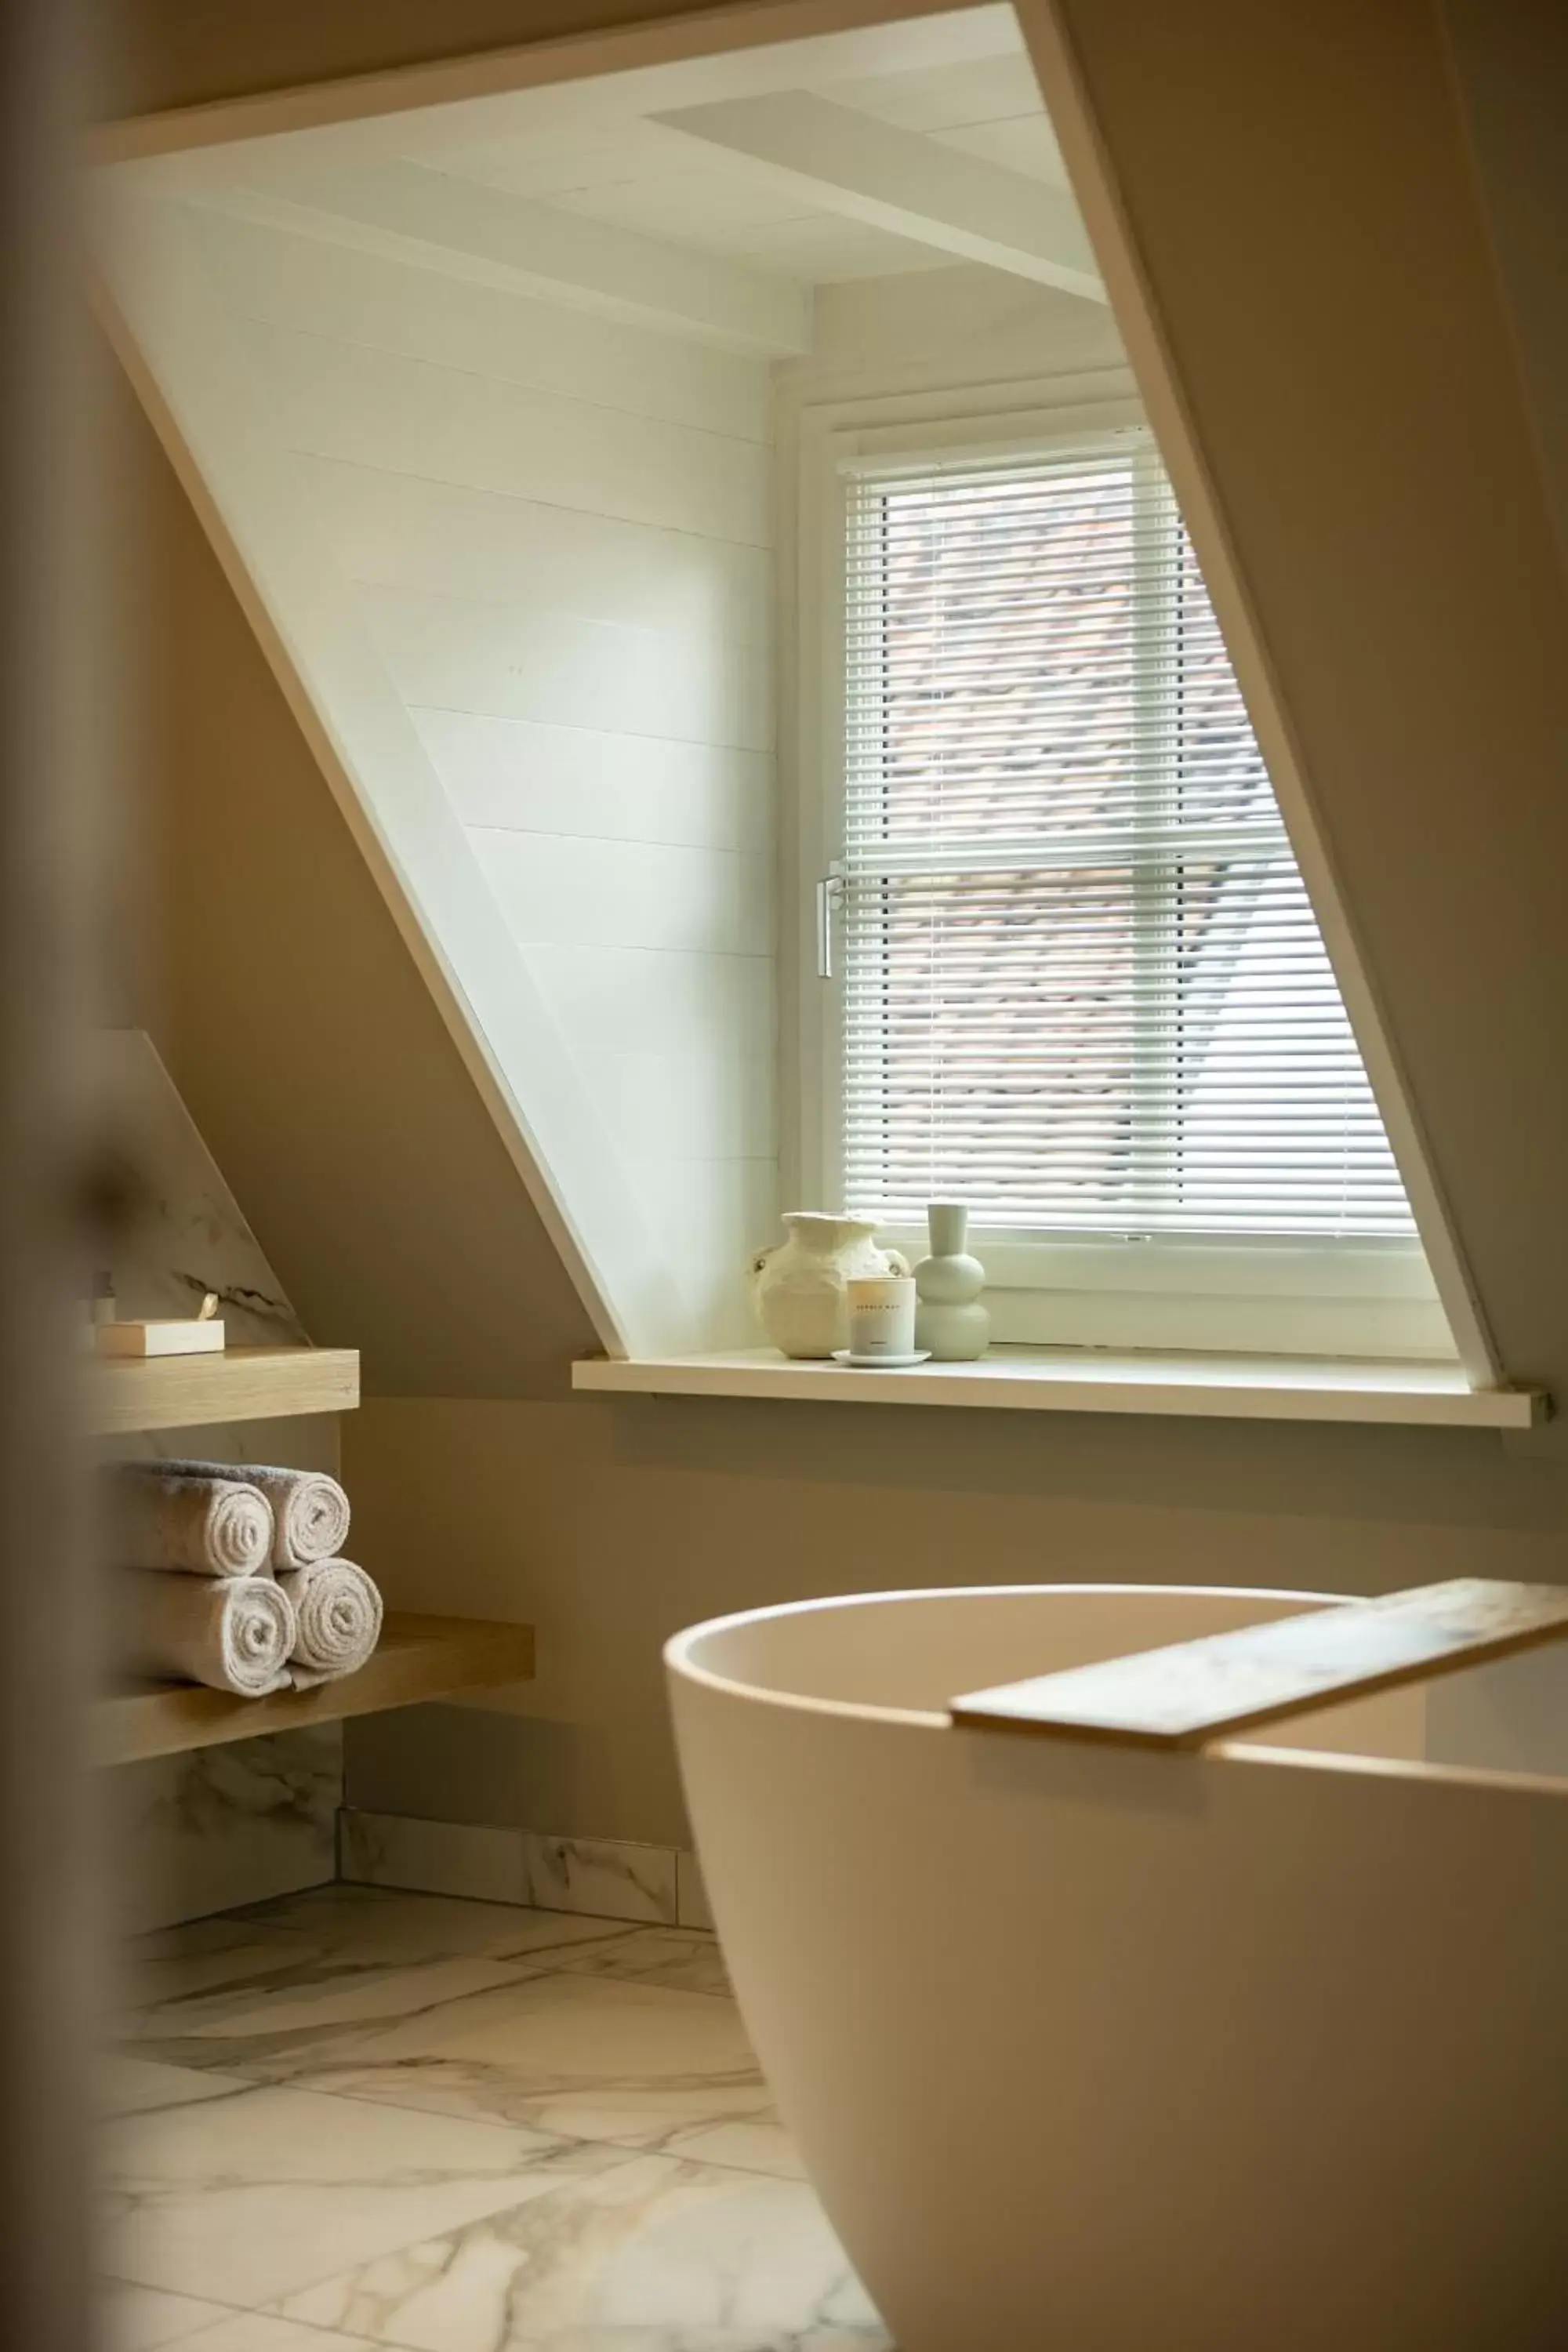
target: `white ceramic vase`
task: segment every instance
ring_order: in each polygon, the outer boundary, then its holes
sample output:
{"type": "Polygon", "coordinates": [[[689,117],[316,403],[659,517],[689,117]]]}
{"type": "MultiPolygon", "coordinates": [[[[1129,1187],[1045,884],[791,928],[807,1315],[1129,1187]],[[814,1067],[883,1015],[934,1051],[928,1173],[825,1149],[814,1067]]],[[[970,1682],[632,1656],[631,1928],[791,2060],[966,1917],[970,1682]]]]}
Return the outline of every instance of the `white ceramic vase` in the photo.
{"type": "Polygon", "coordinates": [[[990,1339],[989,1316],[979,1301],[986,1281],[983,1264],[966,1252],[968,1209],[957,1203],[931,1203],[927,1210],[931,1253],[916,1265],[914,1276],[917,1287],[915,1345],[939,1361],[973,1361],[984,1353],[990,1339]]]}
{"type": "Polygon", "coordinates": [[[753,1257],[751,1269],[752,1294],[758,1315],[769,1340],[787,1357],[802,1360],[826,1360],[848,1343],[846,1286],[850,1278],[909,1273],[908,1264],[898,1252],[880,1249],[875,1243],[873,1222],[840,1214],[795,1211],[783,1215],[788,1239],[753,1257]]]}

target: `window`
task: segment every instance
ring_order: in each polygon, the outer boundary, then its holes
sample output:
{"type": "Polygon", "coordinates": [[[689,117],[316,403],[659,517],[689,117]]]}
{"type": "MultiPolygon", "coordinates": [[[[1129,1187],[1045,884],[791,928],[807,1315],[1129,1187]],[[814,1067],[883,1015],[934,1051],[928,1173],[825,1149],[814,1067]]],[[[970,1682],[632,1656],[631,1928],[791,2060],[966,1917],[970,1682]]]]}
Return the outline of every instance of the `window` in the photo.
{"type": "MultiPolygon", "coordinates": [[[[1119,1343],[1258,1345],[1258,1314],[1172,1324],[1171,1291],[1296,1296],[1302,1303],[1264,1344],[1349,1346],[1343,1317],[1315,1315],[1329,1295],[1377,1297],[1369,1347],[1450,1349],[1394,1157],[1174,496],[1147,432],[1126,426],[1022,447],[853,459],[844,467],[842,801],[832,808],[824,916],[833,956],[826,1176],[837,1192],[892,1233],[918,1230],[930,1199],[964,1200],[994,1278],[1021,1291],[1160,1292],[1166,1305],[1152,1324],[1123,1306],[1104,1336],[1119,1343]],[[1424,1338],[1395,1328],[1412,1301],[1424,1338]]],[[[1034,1319],[1015,1302],[1008,1337],[1092,1336],[1034,1319]]]]}

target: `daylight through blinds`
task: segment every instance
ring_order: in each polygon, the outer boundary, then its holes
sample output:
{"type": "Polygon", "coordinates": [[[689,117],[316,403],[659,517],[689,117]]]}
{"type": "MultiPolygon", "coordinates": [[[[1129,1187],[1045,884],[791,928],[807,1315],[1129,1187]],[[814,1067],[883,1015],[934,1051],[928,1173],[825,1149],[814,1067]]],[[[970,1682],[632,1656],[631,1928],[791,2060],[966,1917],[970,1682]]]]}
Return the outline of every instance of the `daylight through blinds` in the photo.
{"type": "Polygon", "coordinates": [[[841,901],[846,1190],[851,1203],[889,1221],[916,1218],[930,1199],[962,1199],[983,1222],[1027,1233],[1410,1235],[1414,1223],[1318,929],[1171,487],[1147,437],[1124,434],[1047,455],[851,477],[848,503],[845,829],[841,901]]]}

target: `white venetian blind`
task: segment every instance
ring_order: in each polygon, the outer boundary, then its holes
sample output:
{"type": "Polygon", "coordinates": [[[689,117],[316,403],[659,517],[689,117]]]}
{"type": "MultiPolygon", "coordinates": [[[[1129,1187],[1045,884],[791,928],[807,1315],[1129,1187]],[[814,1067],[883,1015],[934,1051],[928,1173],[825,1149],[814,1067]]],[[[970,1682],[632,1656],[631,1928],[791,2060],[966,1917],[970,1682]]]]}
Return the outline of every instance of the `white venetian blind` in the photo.
{"type": "Polygon", "coordinates": [[[844,1040],[843,1174],[851,1203],[886,1221],[908,1220],[931,1198],[962,1198],[985,1224],[1026,1232],[1404,1237],[1415,1225],[1302,880],[1168,480],[1146,435],[1123,433],[1052,453],[852,475],[848,498],[845,810],[840,919],[844,1040]]]}

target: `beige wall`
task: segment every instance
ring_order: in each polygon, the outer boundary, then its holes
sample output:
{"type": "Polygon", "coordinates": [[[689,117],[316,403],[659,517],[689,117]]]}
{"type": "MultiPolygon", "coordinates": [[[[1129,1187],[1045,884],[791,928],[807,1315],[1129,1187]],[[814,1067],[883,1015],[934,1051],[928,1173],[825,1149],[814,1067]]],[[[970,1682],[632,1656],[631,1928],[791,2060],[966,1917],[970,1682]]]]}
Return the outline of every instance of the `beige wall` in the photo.
{"type": "Polygon", "coordinates": [[[401,1601],[528,1619],[539,1628],[540,1675],[519,1715],[445,1707],[347,1727],[350,1800],[374,1809],[666,1841],[682,1826],[657,1654],[668,1633],[706,1615],[817,1593],[903,1585],[1072,1579],[1234,1583],[1368,1591],[1469,1572],[1555,1580],[1568,1574],[1568,1477],[1553,1464],[1510,1451],[1497,1435],[680,1400],[580,1400],[562,1404],[386,1400],[361,1412],[345,1428],[345,1463],[367,1560],[401,1601]]]}
{"type": "MultiPolygon", "coordinates": [[[[149,465],[174,719],[168,766],[169,1061],[282,1276],[321,1338],[361,1339],[380,1397],[345,1432],[364,1553],[395,1601],[534,1619],[542,1674],[517,1708],[442,1709],[353,1727],[350,1787],[361,1804],[605,1834],[678,1836],[680,1819],[656,1659],[659,1638],[700,1613],[852,1585],[1035,1576],[1187,1578],[1372,1590],[1450,1572],[1568,1575],[1568,1469],[1554,1432],[1509,1446],[1486,1435],[684,1403],[509,1401],[504,1391],[554,1392],[587,1329],[446,1036],[167,475],[149,465]]],[[[1568,1392],[1568,948],[1561,880],[1568,866],[1568,599],[1451,68],[1435,16],[1413,0],[1063,0],[1335,857],[1505,1360],[1568,1392]]]]}

